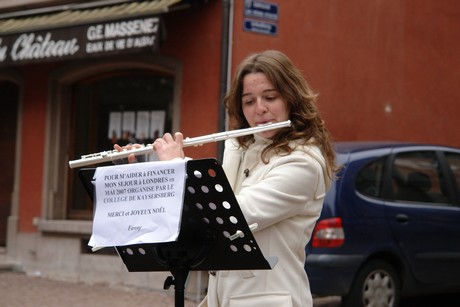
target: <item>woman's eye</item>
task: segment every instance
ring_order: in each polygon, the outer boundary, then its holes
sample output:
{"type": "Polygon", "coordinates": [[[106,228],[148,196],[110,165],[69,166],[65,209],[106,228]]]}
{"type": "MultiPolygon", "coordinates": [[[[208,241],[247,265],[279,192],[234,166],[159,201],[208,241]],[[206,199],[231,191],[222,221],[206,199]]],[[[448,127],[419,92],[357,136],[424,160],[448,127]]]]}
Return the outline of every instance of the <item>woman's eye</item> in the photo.
{"type": "Polygon", "coordinates": [[[252,104],[253,100],[244,100],[243,103],[244,105],[248,105],[252,104]]]}

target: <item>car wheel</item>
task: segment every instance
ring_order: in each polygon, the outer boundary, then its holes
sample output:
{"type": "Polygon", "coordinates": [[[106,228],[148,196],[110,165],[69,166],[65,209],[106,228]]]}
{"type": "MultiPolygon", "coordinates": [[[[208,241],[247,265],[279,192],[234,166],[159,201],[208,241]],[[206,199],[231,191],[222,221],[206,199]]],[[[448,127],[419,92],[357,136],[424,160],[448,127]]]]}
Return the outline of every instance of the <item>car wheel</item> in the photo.
{"type": "Polygon", "coordinates": [[[355,279],[348,294],[342,298],[342,307],[378,307],[395,307],[399,305],[400,291],[400,280],[393,267],[388,262],[381,260],[372,260],[364,265],[357,274],[355,279]]]}

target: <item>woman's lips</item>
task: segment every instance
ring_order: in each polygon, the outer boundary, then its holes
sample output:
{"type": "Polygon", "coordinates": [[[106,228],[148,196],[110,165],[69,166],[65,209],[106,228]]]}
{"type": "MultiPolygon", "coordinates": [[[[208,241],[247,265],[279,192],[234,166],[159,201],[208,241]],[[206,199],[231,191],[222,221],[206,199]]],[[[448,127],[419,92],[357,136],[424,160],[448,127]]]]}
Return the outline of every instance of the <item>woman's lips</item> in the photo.
{"type": "Polygon", "coordinates": [[[264,121],[262,122],[257,122],[256,125],[258,126],[262,126],[274,123],[271,121],[264,121]]]}

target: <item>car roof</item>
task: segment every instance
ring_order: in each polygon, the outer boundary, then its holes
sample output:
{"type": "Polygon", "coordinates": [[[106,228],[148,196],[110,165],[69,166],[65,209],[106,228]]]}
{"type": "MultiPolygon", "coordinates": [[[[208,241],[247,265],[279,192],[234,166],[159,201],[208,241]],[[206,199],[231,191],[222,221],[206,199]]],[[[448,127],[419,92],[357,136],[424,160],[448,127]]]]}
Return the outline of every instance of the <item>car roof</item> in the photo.
{"type": "Polygon", "coordinates": [[[351,154],[366,151],[382,149],[395,148],[399,148],[418,147],[428,149],[426,148],[437,150],[435,149],[442,150],[451,149],[456,150],[460,150],[459,148],[433,144],[422,143],[418,143],[395,141],[344,141],[340,142],[334,142],[334,148],[337,154],[351,154]]]}

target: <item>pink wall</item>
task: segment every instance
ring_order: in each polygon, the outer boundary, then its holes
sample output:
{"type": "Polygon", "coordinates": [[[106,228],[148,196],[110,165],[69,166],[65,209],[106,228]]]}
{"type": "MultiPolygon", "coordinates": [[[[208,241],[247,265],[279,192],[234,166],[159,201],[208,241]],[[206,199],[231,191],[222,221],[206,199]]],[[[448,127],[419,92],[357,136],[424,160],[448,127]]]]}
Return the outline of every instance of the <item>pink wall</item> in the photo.
{"type": "Polygon", "coordinates": [[[456,39],[460,31],[460,20],[451,12],[460,10],[460,3],[454,0],[440,1],[401,1],[397,0],[381,1],[306,1],[271,1],[279,3],[279,33],[275,37],[244,32],[242,28],[243,20],[243,1],[235,1],[235,23],[233,61],[235,65],[250,52],[271,48],[285,51],[301,69],[312,87],[320,94],[318,105],[335,140],[395,140],[429,142],[460,146],[460,131],[456,127],[454,117],[459,114],[455,103],[460,100],[460,93],[454,89],[460,84],[460,41],[456,39]]]}
{"type": "MultiPolygon", "coordinates": [[[[202,7],[188,11],[183,11],[168,14],[166,20],[166,26],[168,33],[168,37],[161,49],[162,54],[179,59],[183,64],[183,72],[181,100],[180,128],[185,137],[193,137],[205,135],[217,132],[218,126],[219,93],[220,71],[221,31],[221,1],[211,1],[202,7]]],[[[186,155],[196,158],[216,156],[217,150],[216,144],[209,144],[199,147],[186,149],[186,155]]]]}
{"type": "Polygon", "coordinates": [[[48,79],[43,77],[43,72],[49,71],[54,65],[32,65],[25,67],[20,67],[19,69],[25,81],[24,85],[22,115],[22,134],[17,141],[22,143],[20,176],[19,215],[19,232],[35,232],[36,228],[33,224],[33,217],[41,217],[42,185],[42,181],[45,165],[43,165],[44,157],[45,132],[46,118],[46,109],[48,90],[48,79]]]}

